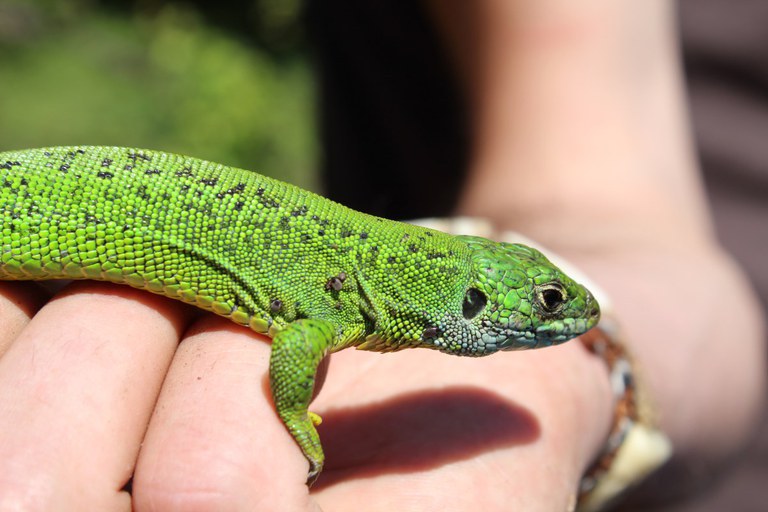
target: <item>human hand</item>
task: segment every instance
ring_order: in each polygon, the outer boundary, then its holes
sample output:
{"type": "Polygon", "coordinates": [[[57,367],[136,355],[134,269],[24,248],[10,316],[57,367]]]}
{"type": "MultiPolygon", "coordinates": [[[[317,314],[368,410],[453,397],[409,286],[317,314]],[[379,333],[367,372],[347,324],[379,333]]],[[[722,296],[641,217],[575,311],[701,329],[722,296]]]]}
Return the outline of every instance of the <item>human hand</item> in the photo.
{"type": "Polygon", "coordinates": [[[28,320],[44,297],[29,290],[31,283],[1,283],[5,298],[0,309],[4,351],[0,364],[0,510],[94,510],[255,509],[253,491],[265,489],[250,483],[261,480],[278,497],[303,484],[306,463],[289,455],[296,449],[273,410],[263,380],[270,347],[265,340],[222,319],[207,315],[197,320],[191,308],[170,300],[126,287],[95,283],[75,283],[54,298],[28,320]],[[134,474],[133,495],[123,489],[134,474]]]}
{"type": "Polygon", "coordinates": [[[5,352],[0,361],[0,445],[0,509],[18,507],[35,510],[156,510],[199,509],[296,510],[358,510],[364,499],[367,510],[417,509],[490,510],[512,506],[527,510],[564,510],[586,463],[602,443],[608,423],[610,397],[604,369],[576,342],[555,348],[479,359],[458,358],[424,350],[385,355],[348,351],[333,355],[332,372],[312,409],[326,417],[320,431],[327,454],[327,468],[311,492],[304,485],[308,465],[275,413],[267,389],[268,341],[223,319],[205,315],[199,318],[185,305],[128,288],[97,283],[75,283],[49,302],[28,323],[26,319],[43,298],[21,283],[2,283],[7,300],[2,307],[5,352]],[[130,493],[125,487],[135,470],[130,493]]]}

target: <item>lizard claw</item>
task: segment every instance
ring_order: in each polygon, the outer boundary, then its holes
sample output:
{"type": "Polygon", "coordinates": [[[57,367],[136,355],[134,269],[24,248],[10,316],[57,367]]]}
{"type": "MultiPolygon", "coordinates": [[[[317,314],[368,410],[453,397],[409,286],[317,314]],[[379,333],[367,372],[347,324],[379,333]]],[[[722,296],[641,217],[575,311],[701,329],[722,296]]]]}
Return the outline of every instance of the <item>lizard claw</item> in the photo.
{"type": "Polygon", "coordinates": [[[306,483],[307,487],[311,487],[316,481],[322,471],[323,465],[315,461],[309,460],[310,468],[308,474],[306,483]]]}

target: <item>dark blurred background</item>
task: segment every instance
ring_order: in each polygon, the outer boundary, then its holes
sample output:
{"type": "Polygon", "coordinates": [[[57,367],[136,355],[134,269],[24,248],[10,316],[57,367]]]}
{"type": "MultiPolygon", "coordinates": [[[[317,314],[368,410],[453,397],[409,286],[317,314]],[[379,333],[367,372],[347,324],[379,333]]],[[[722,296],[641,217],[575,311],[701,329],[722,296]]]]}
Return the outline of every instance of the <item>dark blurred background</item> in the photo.
{"type": "MultiPolygon", "coordinates": [[[[420,132],[414,109],[440,113],[443,102],[451,102],[452,90],[439,86],[409,105],[385,94],[425,85],[413,77],[424,71],[434,74],[444,72],[432,46],[414,54],[412,46],[396,49],[402,29],[429,35],[422,12],[413,7],[414,15],[398,22],[387,1],[372,1],[376,19],[386,19],[385,30],[379,33],[348,23],[362,9],[357,2],[308,2],[317,13],[313,31],[305,28],[302,0],[186,0],[0,0],[0,150],[54,145],[97,144],[148,147],[188,154],[258,171],[309,188],[320,189],[317,170],[337,162],[350,168],[326,182],[327,191],[356,207],[402,217],[446,212],[456,192],[443,185],[424,196],[424,180],[436,182],[433,175],[413,172],[407,166],[438,168],[452,160],[458,177],[448,181],[459,184],[462,160],[460,116],[446,118],[444,134],[420,132]],[[372,57],[395,58],[410,74],[386,91],[372,87],[330,95],[328,72],[334,62],[332,36],[351,26],[350,35],[359,37],[373,47],[372,57]],[[373,115],[389,116],[389,124],[404,121],[411,131],[387,140],[387,120],[382,124],[383,133],[355,143],[362,130],[352,129],[336,139],[317,136],[316,112],[324,111],[324,127],[354,101],[369,99],[373,115]],[[323,57],[321,79],[314,78],[308,50],[323,57]],[[325,102],[316,101],[318,82],[324,85],[325,102]],[[356,172],[361,179],[349,187],[348,173],[356,172]],[[319,139],[331,150],[321,159],[319,139]],[[309,44],[308,33],[322,40],[309,44]],[[378,52],[392,45],[395,53],[378,52]],[[384,43],[376,38],[380,33],[389,38],[384,43]],[[377,182],[394,184],[391,191],[377,182]]],[[[765,310],[768,299],[768,1],[679,0],[682,43],[698,150],[719,236],[747,271],[757,288],[765,310]]],[[[723,477],[689,501],[664,508],[664,512],[768,511],[768,432],[764,422],[761,433],[723,477]]],[[[362,71],[375,73],[384,69],[386,78],[397,80],[384,60],[362,71]]],[[[739,340],[723,340],[737,350],[739,340]]]]}

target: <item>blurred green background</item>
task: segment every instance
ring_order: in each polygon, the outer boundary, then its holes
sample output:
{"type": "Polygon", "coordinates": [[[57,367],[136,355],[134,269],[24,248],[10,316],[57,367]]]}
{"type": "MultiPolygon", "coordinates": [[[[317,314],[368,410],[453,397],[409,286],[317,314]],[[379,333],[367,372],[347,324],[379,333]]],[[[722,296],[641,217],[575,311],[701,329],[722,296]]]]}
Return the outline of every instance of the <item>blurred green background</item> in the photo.
{"type": "Polygon", "coordinates": [[[216,2],[199,0],[0,0],[0,150],[59,145],[115,145],[152,148],[175,152],[251,169],[309,188],[317,188],[313,84],[305,49],[300,16],[301,0],[227,0],[216,2]]]}

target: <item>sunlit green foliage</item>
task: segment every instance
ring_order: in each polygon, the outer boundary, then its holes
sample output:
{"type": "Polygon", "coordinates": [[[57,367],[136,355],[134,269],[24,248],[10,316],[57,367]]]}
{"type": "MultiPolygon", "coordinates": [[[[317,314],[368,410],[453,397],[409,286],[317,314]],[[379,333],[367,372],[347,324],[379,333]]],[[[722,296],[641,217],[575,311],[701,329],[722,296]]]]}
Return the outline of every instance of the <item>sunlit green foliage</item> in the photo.
{"type": "MultiPolygon", "coordinates": [[[[306,61],[296,52],[276,54],[212,24],[196,9],[169,2],[152,2],[152,9],[106,9],[101,2],[62,0],[0,0],[0,150],[56,145],[86,144],[136,146],[178,152],[255,170],[312,188],[315,153],[312,84],[306,61]]],[[[277,28],[286,26],[285,16],[296,16],[296,11],[280,11],[278,3],[261,1],[266,6],[274,3],[272,13],[260,10],[261,19],[277,28]]]]}

